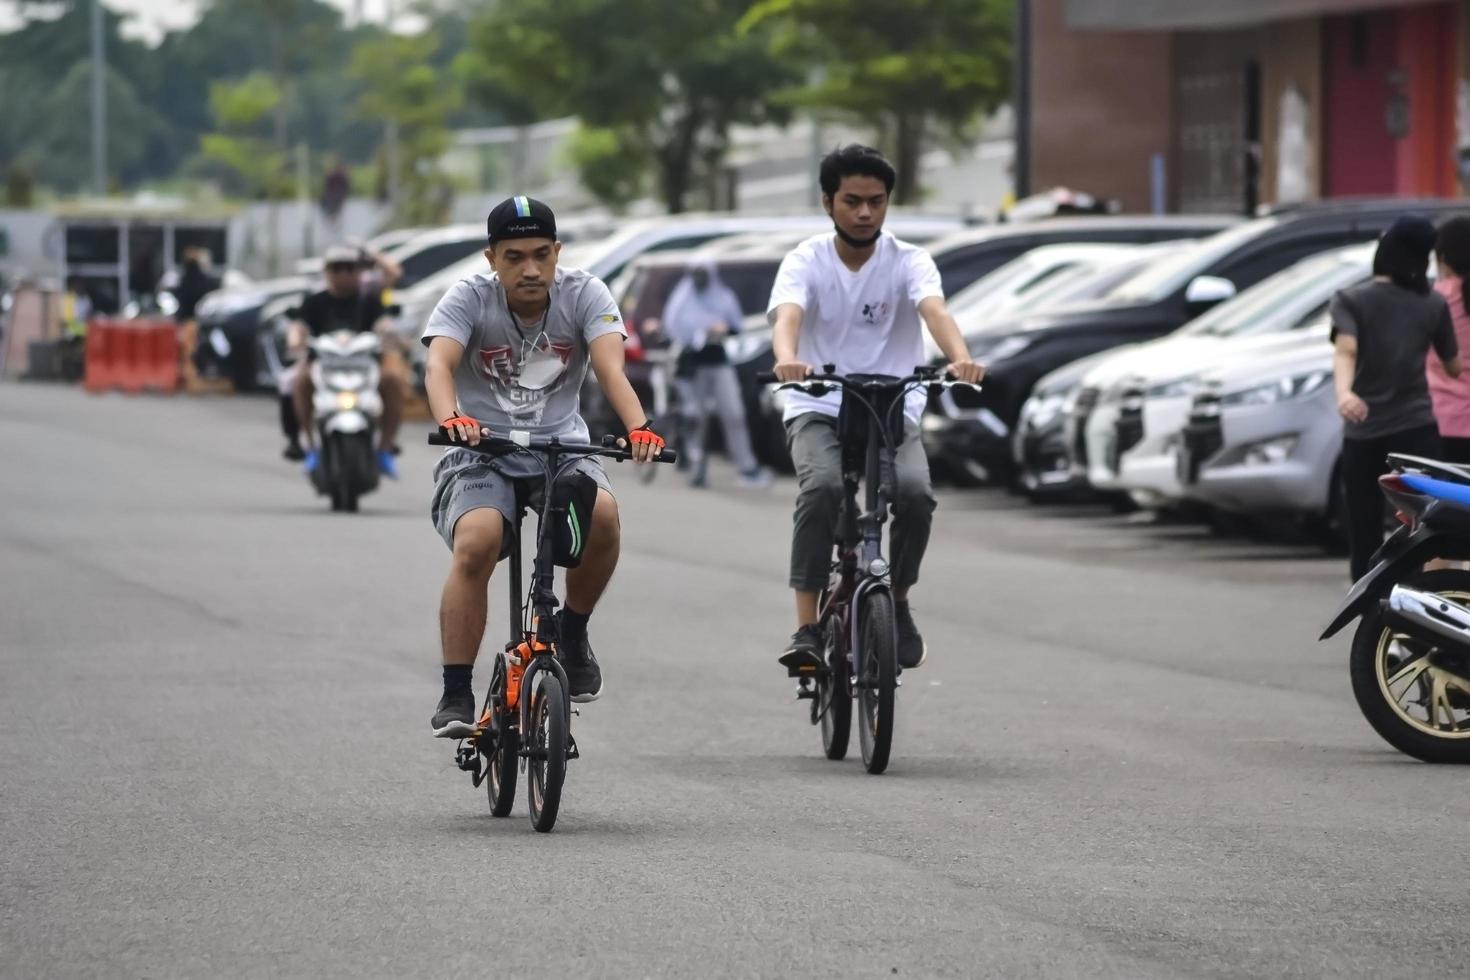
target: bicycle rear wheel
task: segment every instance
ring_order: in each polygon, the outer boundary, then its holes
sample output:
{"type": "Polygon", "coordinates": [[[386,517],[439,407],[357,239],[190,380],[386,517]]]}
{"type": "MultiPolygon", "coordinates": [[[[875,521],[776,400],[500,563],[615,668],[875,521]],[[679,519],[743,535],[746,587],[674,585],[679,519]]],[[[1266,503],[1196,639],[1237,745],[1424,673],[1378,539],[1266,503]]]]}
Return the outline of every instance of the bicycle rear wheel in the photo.
{"type": "Polygon", "coordinates": [[[488,723],[493,729],[494,749],[488,756],[487,793],[492,816],[505,818],[512,811],[517,782],[520,740],[511,715],[504,710],[506,666],[503,654],[497,656],[487,699],[491,707],[488,723]]]}
{"type": "Polygon", "coordinates": [[[820,714],[823,749],[827,758],[835,761],[844,759],[849,745],[852,713],[851,672],[843,630],[837,616],[829,616],[824,627],[824,656],[829,668],[829,674],[818,680],[818,710],[820,714]]]}
{"type": "Polygon", "coordinates": [[[568,710],[561,682],[550,670],[539,672],[530,707],[530,728],[526,735],[530,753],[528,768],[528,795],[531,823],[536,832],[549,832],[556,822],[567,763],[568,710]]]}
{"type": "Polygon", "coordinates": [[[496,738],[496,746],[489,759],[487,785],[488,797],[492,816],[506,818],[512,811],[517,784],[519,745],[519,734],[514,727],[501,722],[496,738]]]}
{"type": "Polygon", "coordinates": [[[883,591],[874,591],[864,597],[860,613],[859,644],[860,676],[858,680],[859,730],[863,760],[868,773],[881,774],[888,765],[891,747],[895,710],[896,668],[896,633],[892,596],[883,591]]]}

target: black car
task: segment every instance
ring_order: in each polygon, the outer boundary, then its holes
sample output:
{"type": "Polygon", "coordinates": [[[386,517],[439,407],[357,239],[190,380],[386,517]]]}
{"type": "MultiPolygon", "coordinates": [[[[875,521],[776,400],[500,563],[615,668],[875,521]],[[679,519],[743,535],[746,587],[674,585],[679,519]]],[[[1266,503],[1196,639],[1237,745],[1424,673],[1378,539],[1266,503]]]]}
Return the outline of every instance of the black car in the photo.
{"type": "Polygon", "coordinates": [[[196,365],[203,374],[229,377],[237,391],[249,391],[268,387],[273,383],[268,364],[261,352],[262,310],[274,301],[301,296],[315,284],[315,279],[303,276],[292,276],[252,283],[232,289],[222,289],[209,294],[197,305],[198,342],[196,365]]]}
{"type": "Polygon", "coordinates": [[[1333,248],[1369,241],[1379,236],[1393,220],[1407,213],[1441,214],[1466,207],[1453,201],[1392,199],[1327,202],[1275,213],[1228,229],[1154,265],[1097,303],[1001,323],[967,338],[972,356],[988,364],[988,377],[980,393],[957,389],[944,401],[931,401],[930,410],[936,417],[924,425],[925,446],[940,471],[984,472],[997,482],[1008,482],[1014,473],[1013,432],[1022,406],[1041,377],[1079,358],[1126,344],[1153,339],[1175,330],[1210,307],[1307,256],[1333,248]]]}
{"type": "Polygon", "coordinates": [[[1239,218],[1227,215],[1128,215],[1122,216],[1075,217],[1058,218],[1015,224],[994,225],[957,232],[935,241],[927,246],[941,275],[944,294],[949,297],[1026,252],[1043,245],[1093,243],[1147,244],[1213,235],[1240,222],[1239,218]]]}

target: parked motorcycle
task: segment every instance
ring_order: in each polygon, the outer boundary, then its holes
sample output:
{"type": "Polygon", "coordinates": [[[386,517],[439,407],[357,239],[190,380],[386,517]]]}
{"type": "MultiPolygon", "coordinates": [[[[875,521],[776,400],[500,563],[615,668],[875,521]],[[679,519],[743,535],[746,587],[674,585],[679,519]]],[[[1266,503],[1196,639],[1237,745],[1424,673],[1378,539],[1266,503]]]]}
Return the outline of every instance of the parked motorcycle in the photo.
{"type": "Polygon", "coordinates": [[[1322,635],[1324,641],[1356,619],[1361,619],[1351,646],[1350,663],[1353,691],[1363,714],[1381,737],[1404,753],[1428,762],[1470,763],[1470,571],[1455,569],[1423,570],[1431,560],[1470,561],[1470,468],[1404,455],[1389,456],[1394,471],[1379,482],[1401,525],[1375,554],[1371,570],[1355,584],[1322,635]]]}
{"type": "Polygon", "coordinates": [[[338,331],[312,339],[308,344],[315,355],[309,366],[313,384],[313,421],[320,450],[319,462],[311,477],[319,494],[330,496],[333,511],[355,512],[361,496],[378,488],[379,472],[375,448],[383,408],[380,390],[382,343],[376,334],[338,331]]]}

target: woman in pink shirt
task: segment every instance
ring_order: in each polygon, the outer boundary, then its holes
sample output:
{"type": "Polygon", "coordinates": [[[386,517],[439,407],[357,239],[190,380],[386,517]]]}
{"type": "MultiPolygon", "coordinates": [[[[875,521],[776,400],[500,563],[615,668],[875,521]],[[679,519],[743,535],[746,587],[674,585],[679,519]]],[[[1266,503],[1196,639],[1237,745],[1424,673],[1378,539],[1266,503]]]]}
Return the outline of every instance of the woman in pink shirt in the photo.
{"type": "MultiPolygon", "coordinates": [[[[1438,280],[1434,288],[1445,298],[1449,306],[1456,336],[1462,351],[1470,349],[1470,296],[1465,289],[1465,279],[1470,276],[1470,217],[1454,217],[1442,224],[1438,229],[1435,249],[1438,262],[1438,280]]],[[[1444,458],[1454,462],[1470,465],[1470,371],[1455,379],[1449,376],[1439,358],[1431,353],[1427,365],[1428,382],[1436,418],[1442,438],[1444,458]]]]}

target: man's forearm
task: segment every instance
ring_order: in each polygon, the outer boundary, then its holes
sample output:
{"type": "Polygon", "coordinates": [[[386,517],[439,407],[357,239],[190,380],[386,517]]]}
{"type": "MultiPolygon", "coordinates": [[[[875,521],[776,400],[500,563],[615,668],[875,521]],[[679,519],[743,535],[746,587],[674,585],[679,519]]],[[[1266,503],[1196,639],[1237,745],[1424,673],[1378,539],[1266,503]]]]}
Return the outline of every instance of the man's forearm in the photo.
{"type": "Polygon", "coordinates": [[[426,371],[425,386],[431,412],[436,422],[441,422],[458,414],[457,394],[452,373],[443,367],[431,361],[426,371]]]}
{"type": "Polygon", "coordinates": [[[610,405],[628,431],[638,428],[648,421],[647,415],[639,398],[624,374],[620,372],[605,380],[599,374],[599,382],[610,405]]]}
{"type": "Polygon", "coordinates": [[[952,363],[969,360],[970,352],[956,323],[950,313],[946,312],[927,322],[931,335],[946,358],[952,363]]]}
{"type": "Polygon", "coordinates": [[[800,320],[789,316],[779,316],[773,330],[773,354],[777,363],[783,363],[795,361],[798,355],[800,320]]]}

